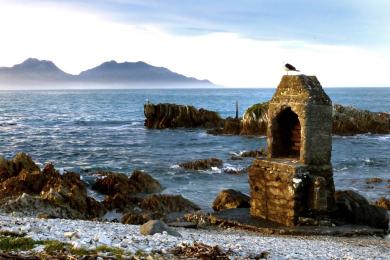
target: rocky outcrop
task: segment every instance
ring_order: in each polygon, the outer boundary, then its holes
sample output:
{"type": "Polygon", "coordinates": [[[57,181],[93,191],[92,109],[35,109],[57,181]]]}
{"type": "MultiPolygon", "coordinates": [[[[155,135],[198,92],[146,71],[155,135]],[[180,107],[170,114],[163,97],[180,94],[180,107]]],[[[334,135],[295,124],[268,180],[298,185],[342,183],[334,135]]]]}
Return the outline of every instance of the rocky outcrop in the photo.
{"type": "Polygon", "coordinates": [[[23,169],[29,172],[39,171],[39,167],[32,161],[31,157],[24,153],[17,153],[11,160],[7,160],[3,157],[0,157],[0,181],[3,181],[11,177],[16,176],[20,173],[23,169]]]}
{"type": "Polygon", "coordinates": [[[191,106],[172,104],[159,104],[155,105],[150,103],[144,105],[145,125],[148,128],[162,129],[167,128],[176,128],[180,127],[187,128],[201,127],[210,128],[222,126],[224,120],[216,112],[210,111],[203,109],[196,109],[195,107],[191,106]]]}
{"type": "Polygon", "coordinates": [[[360,110],[350,106],[344,106],[336,104],[333,107],[333,134],[342,135],[347,135],[367,133],[385,134],[390,133],[390,113],[378,113],[372,112],[365,110],[360,110]]]}
{"type": "Polygon", "coordinates": [[[142,224],[150,220],[163,218],[174,212],[186,213],[195,211],[200,209],[197,205],[179,195],[155,194],[163,190],[160,183],[148,174],[141,171],[134,171],[130,178],[120,173],[104,173],[102,177],[97,180],[92,188],[106,195],[103,203],[108,210],[115,210],[123,213],[122,223],[127,224],[142,224]]]}
{"type": "MultiPolygon", "coordinates": [[[[336,103],[333,107],[333,134],[342,135],[350,135],[366,133],[386,134],[390,133],[390,114],[381,112],[373,112],[357,109],[350,106],[343,106],[336,103]]],[[[266,135],[268,120],[268,102],[256,104],[248,108],[244,114],[238,129],[235,123],[236,128],[233,132],[232,128],[222,127],[214,129],[208,131],[209,134],[229,134],[252,135],[258,136],[261,135],[266,135]]]]}
{"type": "Polygon", "coordinates": [[[46,165],[42,171],[27,154],[17,154],[13,159],[9,160],[2,158],[0,162],[2,181],[0,181],[0,209],[4,212],[14,212],[20,215],[37,216],[44,218],[97,219],[101,219],[108,210],[115,210],[125,214],[123,218],[123,223],[142,224],[151,219],[160,219],[174,212],[191,213],[200,207],[179,195],[151,194],[161,192],[163,188],[160,183],[147,173],[140,171],[134,171],[130,177],[121,173],[99,172],[100,176],[92,186],[93,189],[105,195],[104,202],[99,202],[87,195],[87,184],[82,181],[77,173],[67,172],[61,175],[52,164],[46,165]]]}
{"type": "Polygon", "coordinates": [[[387,230],[389,226],[389,216],[386,210],[382,208],[378,207],[374,205],[370,205],[368,201],[364,197],[357,193],[351,190],[344,191],[337,191],[335,194],[336,204],[338,208],[337,216],[345,219],[348,223],[365,225],[376,228],[387,230]]]}
{"type": "Polygon", "coordinates": [[[0,206],[3,211],[8,212],[23,212],[29,215],[45,215],[49,217],[64,218],[90,219],[102,216],[106,209],[97,201],[87,196],[87,192],[86,185],[80,180],[80,176],[75,173],[67,173],[60,175],[51,164],[46,165],[42,172],[27,154],[19,153],[12,159],[8,161],[3,158],[2,165],[7,165],[10,167],[2,167],[2,171],[3,181],[1,182],[0,197],[1,201],[0,206]],[[12,176],[7,178],[5,176],[12,176]]]}
{"type": "Polygon", "coordinates": [[[157,194],[153,194],[145,197],[141,199],[137,206],[132,209],[127,211],[124,215],[122,219],[122,223],[127,224],[142,224],[150,220],[157,219],[162,219],[167,218],[170,214],[174,213],[178,213],[180,215],[196,211],[201,209],[197,205],[186,199],[180,195],[157,194]]]}
{"type": "Polygon", "coordinates": [[[136,170],[137,171],[134,171],[129,179],[129,183],[130,183],[134,186],[138,193],[157,193],[162,191],[163,189],[162,185],[156,180],[151,176],[145,172],[136,170]]]}
{"type": "Polygon", "coordinates": [[[192,161],[186,162],[179,164],[179,166],[185,169],[190,170],[205,170],[210,169],[213,167],[220,167],[223,165],[223,161],[219,159],[215,158],[211,158],[207,159],[203,159],[192,161]]]}
{"type": "Polygon", "coordinates": [[[153,194],[145,197],[140,204],[140,208],[157,213],[162,215],[174,212],[183,212],[187,213],[195,211],[201,209],[197,205],[186,199],[180,195],[157,194],[153,194]]]}
{"type": "Polygon", "coordinates": [[[254,104],[245,111],[242,121],[242,127],[240,133],[240,134],[245,135],[266,135],[268,120],[268,102],[254,104]]]}
{"type": "Polygon", "coordinates": [[[241,130],[241,120],[237,118],[230,118],[230,117],[225,119],[222,127],[218,128],[211,129],[207,130],[208,135],[209,134],[218,135],[239,135],[241,130]]]}
{"type": "Polygon", "coordinates": [[[390,200],[384,197],[382,197],[378,199],[375,203],[375,205],[381,208],[383,208],[389,211],[390,211],[390,200]]]}
{"type": "Polygon", "coordinates": [[[212,208],[216,211],[220,211],[225,209],[238,208],[249,208],[250,206],[250,197],[238,191],[236,191],[232,189],[228,189],[220,192],[217,196],[213,203],[212,208]]]}

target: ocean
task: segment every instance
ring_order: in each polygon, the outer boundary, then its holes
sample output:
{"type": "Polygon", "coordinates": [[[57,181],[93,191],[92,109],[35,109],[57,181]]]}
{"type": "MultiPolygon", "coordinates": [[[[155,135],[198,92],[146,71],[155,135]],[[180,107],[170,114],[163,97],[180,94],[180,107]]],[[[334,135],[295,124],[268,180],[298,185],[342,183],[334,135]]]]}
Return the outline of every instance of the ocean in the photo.
{"type": "MultiPolygon", "coordinates": [[[[227,174],[218,168],[208,171],[191,172],[178,168],[178,163],[196,159],[215,157],[222,159],[225,167],[244,168],[250,165],[252,159],[248,158],[240,161],[230,159],[231,155],[240,151],[260,149],[265,146],[265,137],[227,136],[217,136],[209,135],[202,129],[149,130],[144,128],[143,104],[148,100],[153,103],[172,103],[192,105],[216,111],[223,117],[235,116],[235,102],[238,101],[241,115],[252,104],[269,100],[275,89],[156,89],[138,90],[84,90],[0,91],[0,155],[10,159],[17,152],[28,152],[41,167],[48,162],[53,162],[57,169],[80,172],[84,180],[89,181],[93,179],[90,172],[99,169],[121,172],[129,174],[136,169],[145,170],[161,182],[165,188],[164,193],[180,194],[196,203],[205,209],[209,209],[214,198],[220,190],[230,188],[249,193],[249,188],[247,175],[236,176],[227,174]]],[[[379,197],[390,195],[389,181],[390,177],[390,135],[379,135],[366,134],[348,137],[333,136],[332,159],[336,189],[354,189],[374,200],[379,197]],[[385,182],[367,185],[366,178],[382,177],[385,182]]],[[[330,88],[325,90],[334,103],[349,105],[368,110],[390,112],[390,88],[330,88]]]]}

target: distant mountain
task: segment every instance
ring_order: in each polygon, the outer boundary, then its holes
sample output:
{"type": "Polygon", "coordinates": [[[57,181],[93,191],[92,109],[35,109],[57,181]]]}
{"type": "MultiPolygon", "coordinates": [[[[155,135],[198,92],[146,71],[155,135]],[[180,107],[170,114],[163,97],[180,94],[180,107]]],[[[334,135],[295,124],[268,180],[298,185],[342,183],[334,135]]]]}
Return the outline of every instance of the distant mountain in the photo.
{"type": "Polygon", "coordinates": [[[210,84],[210,82],[206,80],[201,81],[194,78],[187,77],[162,67],[156,67],[140,61],[138,62],[128,62],[118,63],[115,61],[109,61],[111,62],[106,62],[92,69],[82,72],[79,76],[80,80],[85,81],[104,83],[105,82],[116,82],[149,83],[197,83],[210,84]]]}
{"type": "Polygon", "coordinates": [[[145,85],[197,84],[209,85],[213,84],[207,80],[200,80],[179,74],[162,67],[156,67],[143,62],[128,62],[118,63],[115,61],[105,62],[94,68],[82,72],[78,75],[74,75],[66,73],[60,69],[52,61],[41,60],[30,58],[25,61],[12,67],[0,67],[0,84],[24,84],[49,84],[84,83],[105,84],[103,85],[114,84],[145,85]]]}
{"type": "Polygon", "coordinates": [[[66,73],[57,67],[52,61],[41,60],[30,58],[19,64],[15,65],[12,67],[0,67],[0,83],[6,83],[13,84],[11,83],[22,84],[34,83],[47,82],[66,82],[74,80],[75,76],[70,74],[66,73]]]}

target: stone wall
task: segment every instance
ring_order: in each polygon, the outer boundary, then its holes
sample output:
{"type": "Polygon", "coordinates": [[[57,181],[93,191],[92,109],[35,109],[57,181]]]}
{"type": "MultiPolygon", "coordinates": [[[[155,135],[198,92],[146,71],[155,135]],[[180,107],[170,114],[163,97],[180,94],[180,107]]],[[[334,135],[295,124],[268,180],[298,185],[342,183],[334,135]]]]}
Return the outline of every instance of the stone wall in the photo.
{"type": "Polygon", "coordinates": [[[251,214],[260,217],[289,226],[297,225],[300,217],[327,215],[334,207],[334,186],[331,162],[332,138],[332,102],[322,88],[315,76],[295,75],[293,76],[283,76],[281,81],[268,105],[268,119],[267,134],[268,154],[267,158],[255,160],[249,172],[249,178],[251,193],[251,214]]]}
{"type": "Polygon", "coordinates": [[[270,158],[277,157],[274,148],[278,141],[274,136],[279,127],[277,121],[278,115],[286,109],[290,108],[298,117],[301,128],[301,147],[299,159],[302,163],[309,164],[325,164],[330,161],[332,136],[331,137],[332,127],[332,104],[330,99],[322,89],[321,85],[315,77],[309,76],[300,75],[296,76],[284,76],[281,81],[274,95],[269,104],[268,113],[269,122],[267,132],[267,140],[270,158]]]}
{"type": "Polygon", "coordinates": [[[307,210],[309,201],[306,195],[309,187],[309,173],[306,166],[298,162],[292,162],[291,160],[275,159],[271,160],[267,159],[256,159],[249,171],[249,180],[251,192],[251,215],[260,217],[289,226],[297,225],[298,217],[304,215],[307,210]]]}

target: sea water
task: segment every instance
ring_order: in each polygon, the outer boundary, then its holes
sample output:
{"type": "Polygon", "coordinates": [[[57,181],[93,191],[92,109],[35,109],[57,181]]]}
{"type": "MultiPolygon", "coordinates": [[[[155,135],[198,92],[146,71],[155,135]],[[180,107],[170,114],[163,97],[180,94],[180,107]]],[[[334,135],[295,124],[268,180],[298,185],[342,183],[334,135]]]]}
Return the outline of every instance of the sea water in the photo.
{"type": "MultiPolygon", "coordinates": [[[[58,169],[79,172],[85,180],[90,181],[92,172],[101,169],[129,174],[136,169],[145,170],[159,180],[165,188],[164,193],[181,194],[205,208],[209,208],[217,193],[222,189],[231,188],[249,193],[248,178],[246,174],[238,176],[223,173],[223,167],[205,171],[187,171],[178,167],[178,163],[191,160],[214,157],[222,159],[225,167],[241,169],[250,165],[252,159],[230,160],[231,155],[242,151],[259,149],[265,146],[265,137],[227,136],[217,136],[209,135],[202,129],[180,129],[150,130],[144,128],[143,104],[148,100],[153,103],[171,103],[192,105],[216,111],[223,117],[235,116],[235,101],[239,103],[240,114],[253,104],[270,100],[275,89],[154,89],[142,90],[67,90],[23,91],[0,91],[0,155],[10,158],[18,152],[28,152],[40,166],[52,161],[58,169]]],[[[390,195],[389,183],[390,175],[390,135],[379,135],[366,134],[349,137],[333,136],[332,159],[336,189],[353,189],[358,191],[372,199],[390,195]],[[376,184],[366,184],[367,178],[382,177],[384,182],[376,184]]],[[[390,88],[334,88],[325,90],[335,103],[354,106],[361,109],[390,112],[390,88]]]]}

